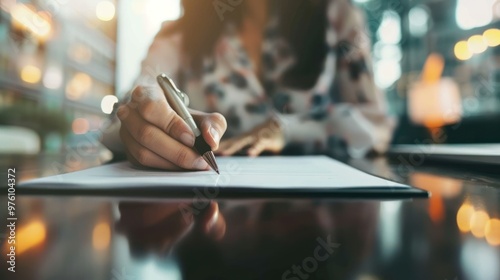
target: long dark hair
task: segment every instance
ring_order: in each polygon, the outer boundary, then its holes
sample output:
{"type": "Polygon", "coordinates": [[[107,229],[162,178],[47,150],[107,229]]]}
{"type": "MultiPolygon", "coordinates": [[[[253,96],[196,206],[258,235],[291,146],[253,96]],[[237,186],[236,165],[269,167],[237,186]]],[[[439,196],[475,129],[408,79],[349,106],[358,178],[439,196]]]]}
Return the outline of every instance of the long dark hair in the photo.
{"type": "MultiPolygon", "coordinates": [[[[279,19],[278,32],[290,45],[295,56],[296,62],[285,74],[282,81],[287,86],[300,89],[309,89],[314,85],[322,69],[327,50],[325,38],[327,22],[326,15],[326,0],[268,0],[269,10],[272,15],[276,15],[279,19]]],[[[241,0],[239,5],[231,6],[232,10],[224,12],[222,20],[214,7],[214,0],[182,0],[184,13],[175,26],[164,32],[182,32],[182,50],[190,57],[191,66],[195,73],[200,73],[202,58],[213,53],[214,46],[227,24],[232,24],[238,28],[241,26],[245,13],[245,1],[253,0],[241,0]]],[[[217,0],[229,5],[236,1],[217,0]]]]}

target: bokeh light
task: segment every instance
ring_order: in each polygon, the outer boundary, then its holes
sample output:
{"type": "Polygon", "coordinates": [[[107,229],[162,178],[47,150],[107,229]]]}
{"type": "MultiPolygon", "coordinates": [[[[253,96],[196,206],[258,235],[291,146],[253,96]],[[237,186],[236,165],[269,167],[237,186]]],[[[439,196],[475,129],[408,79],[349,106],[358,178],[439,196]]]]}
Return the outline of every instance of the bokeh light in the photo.
{"type": "Polygon", "coordinates": [[[457,2],[455,15],[457,24],[460,28],[466,30],[471,29],[476,27],[480,27],[488,24],[492,21],[493,17],[493,6],[496,0],[458,0],[457,2]]]}
{"type": "Polygon", "coordinates": [[[457,197],[461,193],[463,186],[462,181],[455,179],[447,177],[431,174],[418,172],[414,172],[410,177],[411,185],[420,188],[430,191],[434,194],[438,194],[445,198],[450,198],[457,197]]]}
{"type": "Polygon", "coordinates": [[[80,73],[76,73],[66,86],[66,95],[68,99],[73,100],[77,100],[81,98],[87,91],[91,89],[93,82],[92,78],[87,74],[86,73],[78,72],[80,73]]]}
{"type": "Polygon", "coordinates": [[[418,37],[422,36],[427,33],[428,29],[429,14],[427,10],[423,7],[421,6],[417,6],[412,8],[409,12],[409,30],[412,35],[418,37]]]}
{"type": "Polygon", "coordinates": [[[37,67],[33,65],[25,65],[21,70],[20,76],[23,81],[29,83],[34,84],[39,82],[42,74],[40,69],[37,67]]]}
{"type": "Polygon", "coordinates": [[[457,59],[462,60],[467,60],[471,58],[473,54],[469,49],[469,47],[467,41],[461,41],[456,43],[454,49],[454,53],[457,59]]]}
{"type": "Polygon", "coordinates": [[[16,244],[18,244],[16,248],[16,253],[20,255],[31,248],[38,245],[43,242],[46,238],[46,228],[44,223],[38,220],[35,220],[25,225],[20,227],[17,232],[17,240],[16,244]]]}
{"type": "Polygon", "coordinates": [[[73,133],[78,135],[87,133],[89,131],[90,125],[87,119],[83,118],[78,118],[74,120],[72,124],[72,129],[73,133]]]}
{"type": "Polygon", "coordinates": [[[389,44],[398,44],[401,40],[402,35],[401,32],[401,20],[399,16],[395,11],[388,10],[384,11],[381,23],[377,32],[377,36],[382,43],[389,44]]]}
{"type": "Polygon", "coordinates": [[[110,1],[102,1],[97,4],[96,9],[96,16],[99,20],[104,21],[109,21],[113,19],[115,15],[115,4],[110,1]]]}
{"type": "Polygon", "coordinates": [[[104,96],[101,102],[101,107],[102,111],[106,114],[112,114],[110,113],[114,110],[113,109],[114,104],[118,102],[118,98],[116,96],[112,95],[106,95],[108,96],[104,96]]]}
{"type": "Polygon", "coordinates": [[[495,47],[500,45],[500,29],[487,29],[483,34],[483,38],[486,44],[490,47],[495,47]]]}
{"type": "Polygon", "coordinates": [[[50,17],[46,13],[40,12],[36,12],[36,9],[32,6],[19,3],[11,7],[10,12],[13,26],[26,30],[27,30],[40,39],[46,39],[50,35],[51,31],[51,26],[50,17]]]}
{"type": "Polygon", "coordinates": [[[475,54],[479,54],[485,51],[487,48],[488,47],[484,40],[482,35],[474,35],[470,37],[467,42],[468,43],[468,47],[471,52],[475,54]]]}
{"type": "Polygon", "coordinates": [[[485,229],[485,237],[488,243],[491,245],[495,246],[500,245],[500,219],[490,219],[487,223],[485,229]]]}
{"type": "Polygon", "coordinates": [[[105,222],[97,223],[93,230],[92,240],[93,248],[97,250],[102,250],[108,248],[110,243],[111,236],[111,232],[109,224],[105,222]]]}
{"type": "Polygon", "coordinates": [[[63,80],[63,78],[61,70],[59,67],[51,66],[46,69],[43,79],[43,84],[46,88],[51,89],[59,89],[62,84],[63,80]]]}
{"type": "Polygon", "coordinates": [[[473,235],[478,238],[481,238],[485,236],[485,231],[486,223],[487,223],[489,219],[489,215],[484,211],[482,210],[478,210],[480,211],[475,211],[472,215],[470,219],[470,229],[473,235]]]}
{"type": "Polygon", "coordinates": [[[397,81],[401,76],[401,66],[399,60],[389,59],[382,59],[384,60],[377,61],[374,66],[375,70],[374,74],[376,85],[384,89],[389,87],[397,81]]]}
{"type": "Polygon", "coordinates": [[[440,81],[442,74],[445,64],[443,56],[439,54],[435,53],[431,53],[427,58],[422,71],[422,81],[426,82],[427,83],[435,83],[440,81]]]}
{"type": "Polygon", "coordinates": [[[474,209],[472,205],[466,202],[462,204],[457,213],[456,219],[458,227],[461,232],[466,233],[470,231],[471,230],[470,226],[470,222],[471,218],[474,213],[474,209]]]}

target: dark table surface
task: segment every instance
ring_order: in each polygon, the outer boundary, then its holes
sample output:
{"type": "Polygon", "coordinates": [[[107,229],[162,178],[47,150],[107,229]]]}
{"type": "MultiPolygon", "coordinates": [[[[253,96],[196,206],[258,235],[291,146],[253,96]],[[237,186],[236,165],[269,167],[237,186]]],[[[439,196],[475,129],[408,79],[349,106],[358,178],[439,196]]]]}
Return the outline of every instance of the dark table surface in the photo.
{"type": "MultiPolygon", "coordinates": [[[[101,279],[112,280],[159,279],[411,279],[500,279],[500,173],[497,167],[458,166],[445,163],[431,163],[410,158],[379,158],[348,160],[349,164],[364,171],[431,191],[432,195],[429,199],[406,199],[402,200],[313,198],[261,198],[215,199],[207,201],[194,194],[192,198],[159,197],[151,198],[42,195],[28,195],[16,194],[15,207],[16,226],[15,233],[17,247],[15,273],[9,272],[7,263],[9,228],[1,225],[2,241],[1,279],[101,279]]],[[[3,180],[0,217],[4,224],[8,224],[7,193],[7,167],[16,167],[16,181],[80,169],[101,164],[98,156],[90,155],[76,159],[60,156],[46,156],[32,157],[0,157],[0,166],[3,180]]]]}

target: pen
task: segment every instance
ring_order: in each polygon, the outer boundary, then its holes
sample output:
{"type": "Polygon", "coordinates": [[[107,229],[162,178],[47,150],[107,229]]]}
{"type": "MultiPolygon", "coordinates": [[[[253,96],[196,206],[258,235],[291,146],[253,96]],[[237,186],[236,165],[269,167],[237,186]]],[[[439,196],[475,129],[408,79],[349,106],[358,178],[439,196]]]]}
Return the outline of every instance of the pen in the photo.
{"type": "Polygon", "coordinates": [[[178,115],[186,122],[193,132],[195,136],[194,150],[203,157],[205,161],[209,164],[211,168],[219,174],[219,169],[215,159],[215,157],[211,148],[206,142],[203,137],[193,118],[189,112],[186,106],[185,101],[185,94],[177,88],[175,84],[166,74],[163,73],[157,76],[157,81],[162,89],[166,97],[169,104],[178,115]]]}

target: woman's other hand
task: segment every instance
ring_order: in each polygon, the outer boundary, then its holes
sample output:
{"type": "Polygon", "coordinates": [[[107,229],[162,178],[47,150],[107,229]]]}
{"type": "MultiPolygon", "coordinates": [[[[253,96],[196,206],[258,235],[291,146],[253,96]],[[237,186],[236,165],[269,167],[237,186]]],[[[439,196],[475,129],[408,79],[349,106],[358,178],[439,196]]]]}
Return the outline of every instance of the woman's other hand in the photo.
{"type": "MultiPolygon", "coordinates": [[[[169,105],[162,91],[159,86],[137,86],[132,92],[130,100],[118,109],[117,115],[121,122],[120,137],[126,149],[127,155],[130,161],[139,166],[150,167],[169,170],[205,170],[209,168],[207,162],[192,149],[195,139],[193,132],[169,105]]],[[[227,126],[225,118],[221,114],[215,113],[210,114],[191,110],[192,116],[200,129],[205,140],[215,151],[218,147],[220,139],[226,130],[227,126]]]]}
{"type": "Polygon", "coordinates": [[[217,154],[228,156],[228,155],[232,155],[246,147],[249,147],[247,152],[249,156],[257,156],[263,152],[267,151],[268,152],[277,153],[281,152],[285,145],[284,135],[282,127],[278,120],[272,118],[248,132],[240,136],[222,141],[217,152],[217,154]]]}

